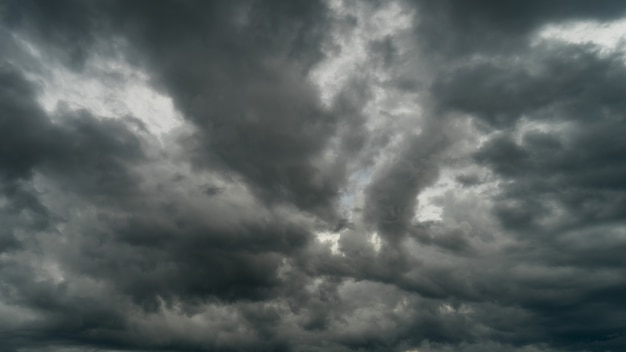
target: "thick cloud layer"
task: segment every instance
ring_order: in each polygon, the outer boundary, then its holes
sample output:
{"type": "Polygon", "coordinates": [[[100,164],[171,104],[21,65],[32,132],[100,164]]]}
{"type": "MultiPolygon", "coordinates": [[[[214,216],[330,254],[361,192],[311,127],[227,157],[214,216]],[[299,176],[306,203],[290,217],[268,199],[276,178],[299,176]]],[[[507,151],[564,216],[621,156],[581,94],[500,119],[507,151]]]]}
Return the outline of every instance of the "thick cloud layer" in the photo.
{"type": "Polygon", "coordinates": [[[585,25],[588,39],[600,28],[622,28],[626,5],[621,1],[272,1],[76,1],[0,0],[0,323],[0,350],[13,352],[126,351],[396,351],[400,352],[495,351],[527,352],[616,351],[626,350],[626,104],[626,69],[622,44],[607,47],[602,40],[572,40],[572,25],[585,25]]]}

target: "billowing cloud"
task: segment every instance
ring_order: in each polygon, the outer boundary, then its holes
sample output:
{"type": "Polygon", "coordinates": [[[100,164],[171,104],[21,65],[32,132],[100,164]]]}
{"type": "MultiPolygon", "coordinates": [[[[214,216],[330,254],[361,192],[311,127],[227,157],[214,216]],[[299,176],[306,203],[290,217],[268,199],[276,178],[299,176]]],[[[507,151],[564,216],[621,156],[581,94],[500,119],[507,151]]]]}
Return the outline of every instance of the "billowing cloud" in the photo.
{"type": "Polygon", "coordinates": [[[495,351],[527,352],[618,351],[626,348],[626,262],[626,179],[625,64],[622,38],[626,8],[622,1],[389,1],[72,1],[0,1],[0,318],[0,347],[9,352],[140,351],[396,351],[400,352],[495,351]]]}

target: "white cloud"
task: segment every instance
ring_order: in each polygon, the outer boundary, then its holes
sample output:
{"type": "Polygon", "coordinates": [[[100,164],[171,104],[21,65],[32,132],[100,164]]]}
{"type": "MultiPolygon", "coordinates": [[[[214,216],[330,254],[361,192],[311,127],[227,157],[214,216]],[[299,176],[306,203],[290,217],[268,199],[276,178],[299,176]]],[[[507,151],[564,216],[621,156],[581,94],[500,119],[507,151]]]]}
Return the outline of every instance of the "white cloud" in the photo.
{"type": "Polygon", "coordinates": [[[539,40],[554,40],[577,44],[593,44],[605,51],[623,50],[626,36],[626,20],[620,20],[603,23],[591,21],[574,21],[563,24],[551,24],[544,27],[540,30],[537,36],[539,40]]]}

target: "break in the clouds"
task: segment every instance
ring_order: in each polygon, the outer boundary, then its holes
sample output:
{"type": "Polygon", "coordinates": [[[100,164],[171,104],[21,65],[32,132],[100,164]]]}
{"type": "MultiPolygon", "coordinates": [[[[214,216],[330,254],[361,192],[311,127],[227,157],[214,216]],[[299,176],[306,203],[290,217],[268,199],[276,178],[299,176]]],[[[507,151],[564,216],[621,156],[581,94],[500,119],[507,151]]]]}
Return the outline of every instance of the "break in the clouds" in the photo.
{"type": "Polygon", "coordinates": [[[0,350],[10,352],[229,351],[339,352],[356,351],[441,352],[598,352],[626,350],[626,44],[626,2],[619,0],[440,0],[355,1],[345,0],[135,1],[2,0],[0,12],[0,350]]]}

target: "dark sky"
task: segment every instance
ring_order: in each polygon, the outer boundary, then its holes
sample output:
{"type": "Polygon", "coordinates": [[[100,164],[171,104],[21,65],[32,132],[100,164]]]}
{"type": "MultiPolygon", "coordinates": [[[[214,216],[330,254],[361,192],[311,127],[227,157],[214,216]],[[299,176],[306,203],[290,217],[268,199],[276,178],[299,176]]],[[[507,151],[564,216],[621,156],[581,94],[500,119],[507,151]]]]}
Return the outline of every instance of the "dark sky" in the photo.
{"type": "Polygon", "coordinates": [[[143,0],[0,0],[0,352],[9,352],[240,351],[295,352],[626,352],[626,40],[626,2],[622,0],[242,0],[182,1],[143,0]]]}

